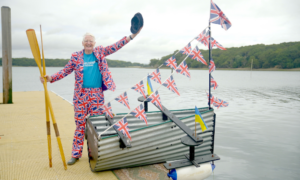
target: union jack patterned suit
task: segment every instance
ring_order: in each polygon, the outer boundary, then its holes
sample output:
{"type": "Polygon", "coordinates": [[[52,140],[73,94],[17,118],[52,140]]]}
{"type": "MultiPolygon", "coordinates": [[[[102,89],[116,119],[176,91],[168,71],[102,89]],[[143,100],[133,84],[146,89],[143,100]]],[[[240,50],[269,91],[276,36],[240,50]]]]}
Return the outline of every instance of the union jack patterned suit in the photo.
{"type": "Polygon", "coordinates": [[[79,51],[73,53],[70,60],[64,68],[60,71],[52,75],[51,74],[52,79],[51,83],[60,80],[74,71],[75,71],[75,83],[73,100],[74,108],[74,116],[75,120],[76,128],[73,141],[72,154],[72,158],[80,158],[82,155],[82,150],[84,142],[85,123],[85,117],[87,114],[94,115],[99,115],[103,113],[100,110],[104,103],[104,98],[103,91],[108,89],[114,91],[116,87],[108,67],[105,57],[117,51],[121,48],[128,43],[125,37],[120,40],[114,44],[106,47],[100,46],[95,47],[93,51],[98,63],[100,73],[102,74],[102,88],[83,88],[83,78],[84,50],[79,51]]]}

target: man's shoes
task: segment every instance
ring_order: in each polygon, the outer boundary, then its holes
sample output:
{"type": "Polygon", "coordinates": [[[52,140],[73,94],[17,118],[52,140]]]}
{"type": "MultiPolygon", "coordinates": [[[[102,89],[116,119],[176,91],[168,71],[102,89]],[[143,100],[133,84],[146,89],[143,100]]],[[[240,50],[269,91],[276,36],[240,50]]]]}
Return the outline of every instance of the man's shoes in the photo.
{"type": "Polygon", "coordinates": [[[80,160],[78,159],[80,158],[74,158],[72,157],[67,163],[68,165],[72,165],[76,163],[76,161],[80,160]]]}

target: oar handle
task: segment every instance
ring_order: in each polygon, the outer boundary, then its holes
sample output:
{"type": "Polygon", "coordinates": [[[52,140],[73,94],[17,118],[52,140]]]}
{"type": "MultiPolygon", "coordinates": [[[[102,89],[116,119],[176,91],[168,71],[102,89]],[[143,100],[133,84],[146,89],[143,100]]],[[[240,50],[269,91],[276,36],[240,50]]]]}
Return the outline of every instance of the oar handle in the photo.
{"type": "Polygon", "coordinates": [[[55,118],[53,111],[52,104],[51,104],[48,91],[46,87],[46,82],[43,83],[44,87],[47,101],[49,109],[50,109],[51,118],[52,118],[53,125],[57,140],[61,156],[64,166],[65,170],[67,170],[67,166],[65,160],[65,158],[62,145],[60,137],[58,128],[55,118]]]}

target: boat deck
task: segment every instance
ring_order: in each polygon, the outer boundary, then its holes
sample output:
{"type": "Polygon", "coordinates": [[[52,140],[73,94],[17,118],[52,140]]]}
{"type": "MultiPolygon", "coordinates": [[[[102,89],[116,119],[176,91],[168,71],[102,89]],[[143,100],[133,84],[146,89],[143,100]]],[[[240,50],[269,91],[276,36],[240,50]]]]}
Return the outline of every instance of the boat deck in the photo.
{"type": "MultiPolygon", "coordinates": [[[[86,141],[85,141],[82,158],[73,166],[67,166],[68,170],[64,170],[57,142],[51,121],[52,158],[52,168],[49,168],[48,150],[46,130],[44,91],[36,91],[34,92],[13,92],[13,104],[2,104],[2,93],[0,93],[0,176],[0,180],[20,179],[24,180],[41,179],[105,179],[113,180],[118,178],[111,171],[97,172],[91,172],[88,161],[86,141]]],[[[53,93],[49,92],[50,97],[58,127],[63,147],[66,160],[67,162],[71,157],[72,142],[75,128],[75,123],[73,117],[73,107],[70,103],[53,93]]]]}

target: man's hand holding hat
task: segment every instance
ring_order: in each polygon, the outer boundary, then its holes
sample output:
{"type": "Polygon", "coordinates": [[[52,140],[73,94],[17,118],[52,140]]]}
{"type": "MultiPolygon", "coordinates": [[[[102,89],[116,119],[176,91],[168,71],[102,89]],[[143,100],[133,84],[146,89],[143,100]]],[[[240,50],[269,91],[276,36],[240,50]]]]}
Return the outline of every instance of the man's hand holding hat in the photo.
{"type": "Polygon", "coordinates": [[[140,32],[143,26],[143,18],[141,14],[142,13],[136,13],[132,19],[131,20],[131,26],[130,30],[133,34],[128,37],[127,38],[128,41],[134,39],[136,35],[140,32]]]}

